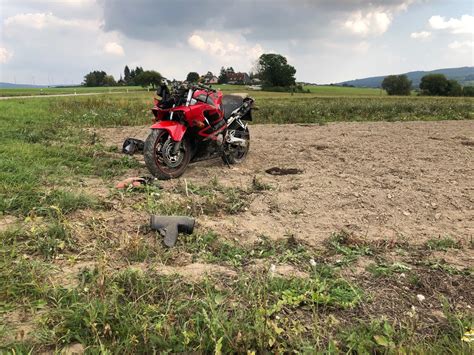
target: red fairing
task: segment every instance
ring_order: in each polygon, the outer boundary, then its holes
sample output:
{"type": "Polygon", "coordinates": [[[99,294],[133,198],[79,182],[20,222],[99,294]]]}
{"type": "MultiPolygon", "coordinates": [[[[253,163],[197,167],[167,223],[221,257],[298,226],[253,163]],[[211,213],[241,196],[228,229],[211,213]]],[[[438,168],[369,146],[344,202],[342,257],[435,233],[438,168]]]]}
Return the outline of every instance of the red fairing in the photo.
{"type": "Polygon", "coordinates": [[[174,141],[181,141],[186,131],[186,127],[182,124],[178,122],[174,121],[159,121],[151,126],[151,129],[161,129],[166,130],[174,141]]]}

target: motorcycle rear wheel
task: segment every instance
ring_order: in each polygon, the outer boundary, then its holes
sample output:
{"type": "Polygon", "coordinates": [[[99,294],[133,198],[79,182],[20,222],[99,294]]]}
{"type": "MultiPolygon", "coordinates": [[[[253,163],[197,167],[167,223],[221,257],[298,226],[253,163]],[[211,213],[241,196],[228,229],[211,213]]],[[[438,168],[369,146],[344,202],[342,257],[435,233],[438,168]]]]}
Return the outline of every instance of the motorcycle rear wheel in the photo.
{"type": "Polygon", "coordinates": [[[166,180],[176,178],[182,175],[186,169],[191,159],[191,148],[188,140],[185,137],[181,142],[180,148],[177,154],[173,155],[172,152],[174,145],[178,143],[171,140],[169,133],[165,130],[153,129],[147,138],[144,145],[144,160],[149,171],[156,177],[161,180],[166,180]]]}

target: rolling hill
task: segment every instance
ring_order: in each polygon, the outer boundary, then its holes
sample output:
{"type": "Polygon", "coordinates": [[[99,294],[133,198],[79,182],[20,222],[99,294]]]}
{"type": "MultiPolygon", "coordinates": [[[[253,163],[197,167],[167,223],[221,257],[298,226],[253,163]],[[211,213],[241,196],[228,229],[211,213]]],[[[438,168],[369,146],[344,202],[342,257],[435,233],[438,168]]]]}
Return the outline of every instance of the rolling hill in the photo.
{"type": "MultiPolygon", "coordinates": [[[[439,69],[431,71],[416,71],[405,73],[412,82],[413,87],[418,87],[420,83],[422,77],[428,74],[443,74],[449,79],[454,79],[458,81],[461,85],[470,85],[474,84],[474,67],[461,67],[457,68],[453,68],[439,69]]],[[[336,84],[337,85],[346,86],[363,87],[376,88],[380,87],[383,80],[387,76],[383,76],[371,77],[347,81],[336,84]]]]}
{"type": "Polygon", "coordinates": [[[16,84],[12,83],[0,82],[0,89],[11,89],[30,88],[44,88],[49,87],[46,85],[39,85],[21,84],[16,84]]]}

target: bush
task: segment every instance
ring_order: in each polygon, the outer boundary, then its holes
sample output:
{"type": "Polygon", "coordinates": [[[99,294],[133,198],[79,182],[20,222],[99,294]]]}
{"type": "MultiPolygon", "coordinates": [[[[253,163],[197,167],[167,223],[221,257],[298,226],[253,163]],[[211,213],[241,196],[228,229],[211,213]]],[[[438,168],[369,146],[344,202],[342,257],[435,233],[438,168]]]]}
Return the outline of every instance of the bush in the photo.
{"type": "Polygon", "coordinates": [[[462,96],[463,94],[463,90],[461,85],[455,80],[450,80],[448,81],[447,96],[462,96]]]}
{"type": "Polygon", "coordinates": [[[421,79],[420,88],[425,95],[442,96],[446,96],[448,92],[449,83],[446,77],[442,74],[430,74],[425,76],[421,79]]]}
{"type": "Polygon", "coordinates": [[[470,97],[474,97],[474,86],[465,86],[463,89],[463,96],[470,97]]]}
{"type": "Polygon", "coordinates": [[[385,78],[382,83],[382,88],[387,91],[387,95],[400,95],[409,96],[411,93],[411,87],[412,83],[406,75],[390,75],[385,78]]]}
{"type": "Polygon", "coordinates": [[[279,92],[300,93],[310,93],[310,90],[305,90],[302,85],[295,85],[291,86],[266,86],[262,87],[262,91],[279,92]]]}

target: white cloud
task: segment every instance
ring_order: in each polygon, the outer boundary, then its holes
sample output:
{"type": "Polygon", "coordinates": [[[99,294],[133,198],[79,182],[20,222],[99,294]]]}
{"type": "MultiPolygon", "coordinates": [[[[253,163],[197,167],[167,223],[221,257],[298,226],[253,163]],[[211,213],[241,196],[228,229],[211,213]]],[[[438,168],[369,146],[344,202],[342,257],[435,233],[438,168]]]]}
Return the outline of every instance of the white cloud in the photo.
{"type": "Polygon", "coordinates": [[[410,37],[414,39],[426,39],[430,37],[431,37],[431,32],[426,31],[423,31],[419,32],[415,32],[411,33],[410,37]]]}
{"type": "Polygon", "coordinates": [[[474,41],[471,41],[468,40],[464,41],[455,41],[449,44],[448,47],[451,49],[464,51],[462,50],[472,50],[474,47],[474,41]]]}
{"type": "Polygon", "coordinates": [[[344,26],[352,32],[358,35],[364,36],[373,35],[380,35],[386,32],[392,21],[392,16],[390,12],[378,11],[374,11],[368,12],[364,14],[360,11],[356,11],[350,15],[348,19],[345,21],[344,26]]]}
{"type": "Polygon", "coordinates": [[[104,49],[104,50],[106,53],[118,56],[122,56],[124,55],[124,51],[123,47],[119,44],[115,42],[109,42],[105,44],[104,49]]]}
{"type": "Polygon", "coordinates": [[[194,34],[188,38],[188,42],[190,46],[196,49],[204,51],[207,47],[207,44],[201,36],[194,34]]]}
{"type": "Polygon", "coordinates": [[[99,28],[100,23],[96,21],[84,20],[68,20],[61,18],[57,17],[51,13],[22,13],[7,18],[4,22],[6,28],[15,27],[31,28],[39,30],[50,28],[70,27],[93,28],[99,28]]]}
{"type": "Polygon", "coordinates": [[[445,17],[439,16],[432,16],[429,20],[430,27],[436,30],[446,30],[454,34],[474,34],[474,16],[469,15],[465,14],[460,17],[459,19],[453,18],[446,20],[445,17]]]}
{"type": "Polygon", "coordinates": [[[223,57],[240,57],[244,56],[254,60],[264,52],[264,51],[260,44],[250,45],[242,38],[238,36],[233,36],[229,34],[221,35],[223,34],[218,35],[212,32],[201,33],[199,34],[195,32],[188,39],[188,43],[191,47],[200,51],[207,52],[214,56],[223,57]]]}
{"type": "Polygon", "coordinates": [[[416,1],[414,0],[404,0],[406,1],[402,1],[402,3],[397,6],[396,5],[396,10],[401,11],[406,11],[408,9],[409,5],[413,4],[416,1]]]}
{"type": "Polygon", "coordinates": [[[6,63],[12,58],[13,54],[12,52],[7,50],[6,48],[0,47],[0,62],[1,64],[6,63]]]}

